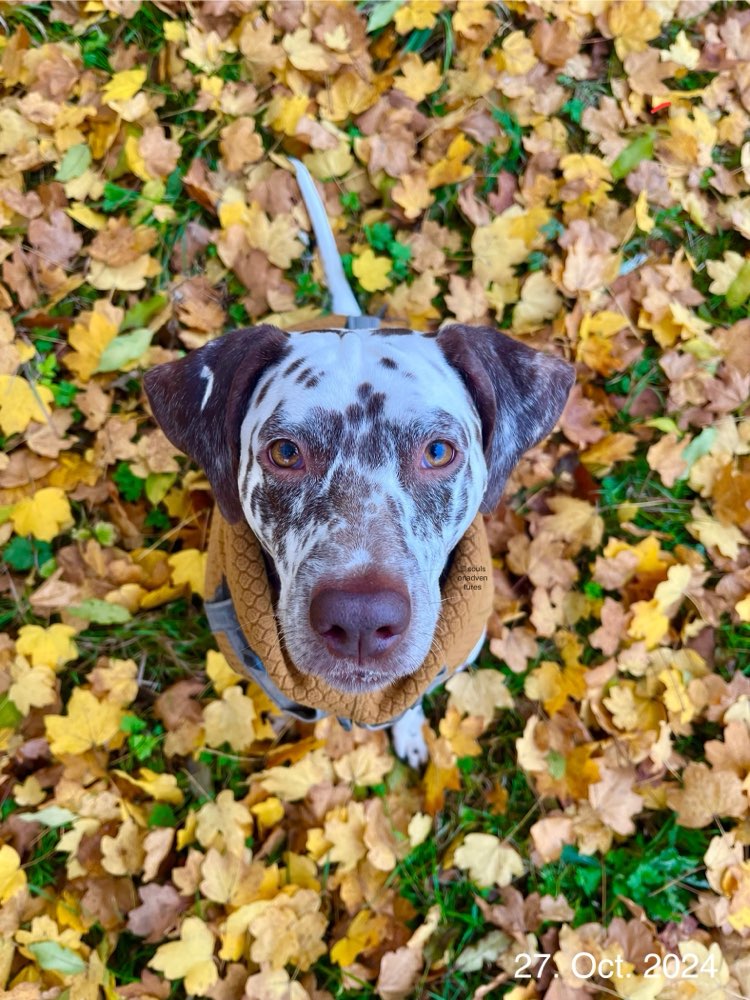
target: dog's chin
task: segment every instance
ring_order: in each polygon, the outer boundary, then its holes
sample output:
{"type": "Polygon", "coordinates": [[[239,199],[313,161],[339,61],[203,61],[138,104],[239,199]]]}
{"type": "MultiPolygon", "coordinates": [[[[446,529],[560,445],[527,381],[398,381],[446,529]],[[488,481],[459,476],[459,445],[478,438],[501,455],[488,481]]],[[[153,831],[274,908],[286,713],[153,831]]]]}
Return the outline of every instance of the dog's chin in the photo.
{"type": "Polygon", "coordinates": [[[313,672],[333,688],[347,694],[366,694],[382,690],[392,684],[405,675],[387,671],[377,668],[368,668],[361,665],[342,661],[341,666],[313,672]]]}
{"type": "Polygon", "coordinates": [[[300,672],[318,677],[331,687],[345,694],[367,694],[382,690],[413,674],[421,665],[426,655],[398,656],[364,664],[352,659],[334,657],[327,651],[321,651],[312,662],[309,655],[296,659],[292,656],[293,661],[300,672]]]}

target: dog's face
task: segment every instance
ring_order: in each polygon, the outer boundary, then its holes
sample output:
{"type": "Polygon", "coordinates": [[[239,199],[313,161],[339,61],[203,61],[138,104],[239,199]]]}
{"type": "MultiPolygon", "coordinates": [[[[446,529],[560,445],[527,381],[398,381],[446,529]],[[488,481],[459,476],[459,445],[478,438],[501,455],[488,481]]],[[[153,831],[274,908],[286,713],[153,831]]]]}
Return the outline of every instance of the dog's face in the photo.
{"type": "Polygon", "coordinates": [[[440,609],[440,579],[451,553],[479,509],[492,510],[518,457],[546,434],[557,420],[573,380],[571,367],[488,329],[452,326],[435,336],[408,331],[328,331],[286,334],[270,326],[239,331],[146,375],[146,386],[155,416],[170,439],[204,466],[225,518],[247,520],[272,562],[278,581],[277,617],[288,654],[300,671],[319,676],[341,691],[364,692],[379,689],[417,670],[432,647],[440,609]]]}
{"type": "Polygon", "coordinates": [[[410,332],[400,335],[353,331],[291,334],[285,359],[263,374],[250,401],[240,434],[239,492],[244,515],[274,563],[279,581],[278,617],[289,654],[301,671],[319,674],[338,689],[362,691],[375,689],[417,669],[431,647],[440,606],[439,579],[450,553],[477,512],[487,483],[479,417],[458,374],[450,367],[435,341],[410,332]]]}

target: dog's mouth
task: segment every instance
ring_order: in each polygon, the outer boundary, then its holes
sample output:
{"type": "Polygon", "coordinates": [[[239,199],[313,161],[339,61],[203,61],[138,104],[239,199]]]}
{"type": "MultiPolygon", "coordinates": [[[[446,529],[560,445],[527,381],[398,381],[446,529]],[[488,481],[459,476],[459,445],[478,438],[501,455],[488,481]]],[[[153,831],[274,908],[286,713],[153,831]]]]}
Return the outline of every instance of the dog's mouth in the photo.
{"type": "Polygon", "coordinates": [[[373,562],[366,570],[345,574],[317,567],[313,577],[308,562],[307,571],[287,592],[282,589],[276,611],[288,659],[300,673],[319,678],[332,688],[345,694],[366,694],[384,690],[412,675],[421,667],[434,644],[441,597],[438,580],[428,580],[409,563],[386,566],[373,562]]]}
{"type": "Polygon", "coordinates": [[[365,694],[383,690],[414,671],[396,667],[389,667],[376,661],[371,664],[365,664],[349,660],[333,660],[323,655],[312,669],[301,667],[304,672],[319,677],[333,688],[347,694],[365,694]]]}

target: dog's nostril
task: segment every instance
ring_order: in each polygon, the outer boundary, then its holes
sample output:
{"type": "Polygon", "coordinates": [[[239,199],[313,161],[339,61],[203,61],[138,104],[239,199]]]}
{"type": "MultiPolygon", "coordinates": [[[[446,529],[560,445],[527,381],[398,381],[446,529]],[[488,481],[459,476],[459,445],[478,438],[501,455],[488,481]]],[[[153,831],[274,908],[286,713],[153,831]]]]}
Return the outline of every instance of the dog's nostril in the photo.
{"type": "Polygon", "coordinates": [[[335,625],[320,634],[325,638],[329,638],[335,642],[344,642],[346,639],[346,630],[339,626],[335,625]]]}
{"type": "Polygon", "coordinates": [[[376,636],[382,639],[387,639],[391,638],[394,634],[394,630],[389,626],[384,626],[376,629],[375,632],[376,636]]]}

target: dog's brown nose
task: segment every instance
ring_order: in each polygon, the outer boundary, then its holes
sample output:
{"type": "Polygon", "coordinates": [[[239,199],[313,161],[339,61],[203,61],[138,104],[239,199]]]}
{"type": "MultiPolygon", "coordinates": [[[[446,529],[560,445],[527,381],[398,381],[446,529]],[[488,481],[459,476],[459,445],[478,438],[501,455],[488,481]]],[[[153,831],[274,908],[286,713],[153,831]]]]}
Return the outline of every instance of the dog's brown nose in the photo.
{"type": "Polygon", "coordinates": [[[310,605],[310,621],[315,631],[322,637],[331,653],[338,657],[356,658],[360,662],[377,658],[389,651],[397,644],[409,624],[411,612],[410,603],[407,597],[394,590],[359,591],[340,589],[324,589],[314,596],[310,605]]]}

